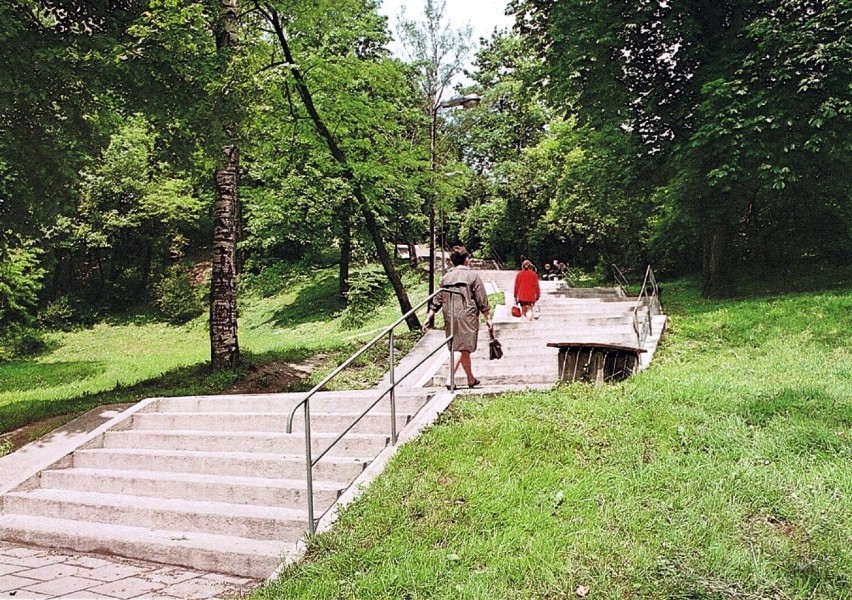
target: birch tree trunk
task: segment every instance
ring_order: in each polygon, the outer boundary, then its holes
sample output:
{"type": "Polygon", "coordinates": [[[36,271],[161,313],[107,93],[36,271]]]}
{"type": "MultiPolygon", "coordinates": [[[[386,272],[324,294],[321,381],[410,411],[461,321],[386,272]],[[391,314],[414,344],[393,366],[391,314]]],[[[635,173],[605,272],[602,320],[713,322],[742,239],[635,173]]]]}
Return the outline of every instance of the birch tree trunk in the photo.
{"type": "MultiPolygon", "coordinates": [[[[213,260],[211,280],[210,321],[211,364],[214,369],[225,369],[234,367],[239,361],[237,310],[237,264],[236,257],[238,222],[239,176],[239,150],[230,140],[223,148],[224,156],[214,175],[216,194],[214,208],[213,241],[213,260]]],[[[224,56],[223,65],[227,64],[227,56],[236,45],[238,29],[237,0],[221,0],[221,9],[215,33],[217,49],[224,56]]],[[[230,138],[234,137],[235,123],[228,123],[224,128],[230,138]]]]}

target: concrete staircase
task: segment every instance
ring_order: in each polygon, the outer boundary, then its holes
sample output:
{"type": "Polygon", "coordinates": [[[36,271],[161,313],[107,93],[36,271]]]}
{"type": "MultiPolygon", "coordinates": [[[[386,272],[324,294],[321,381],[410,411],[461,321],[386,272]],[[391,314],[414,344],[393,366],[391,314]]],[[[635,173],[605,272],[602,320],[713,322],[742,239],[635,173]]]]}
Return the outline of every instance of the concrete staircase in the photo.
{"type": "MultiPolygon", "coordinates": [[[[75,451],[28,478],[1,497],[0,534],[5,541],[92,552],[102,552],[196,569],[259,578],[268,577],[297,545],[307,528],[306,482],[302,412],[297,410],[293,434],[285,434],[286,415],[303,394],[153,398],[133,407],[75,451]]],[[[315,517],[323,514],[389,443],[390,422],[389,401],[383,400],[314,467],[315,517]]],[[[311,401],[314,450],[323,450],[376,396],[375,392],[322,392],[311,401]]],[[[429,398],[423,390],[397,394],[397,427],[401,430],[429,398]]]]}
{"type": "MultiPolygon", "coordinates": [[[[540,318],[529,322],[511,316],[510,309],[513,299],[514,281],[517,271],[479,271],[480,276],[489,288],[504,292],[506,305],[498,305],[493,316],[495,335],[500,340],[504,354],[501,360],[489,360],[487,328],[481,326],[479,347],[472,357],[473,372],[485,387],[490,386],[523,383],[536,384],[552,384],[558,381],[558,349],[546,346],[550,342],[584,342],[636,347],[638,342],[633,326],[633,314],[636,298],[627,297],[617,288],[573,288],[560,281],[540,281],[542,296],[537,304],[540,309],[540,318]]],[[[444,386],[448,378],[449,366],[446,361],[430,382],[432,386],[444,386]]],[[[467,382],[463,373],[460,369],[456,375],[456,386],[465,390],[467,382]]]]}
{"type": "MultiPolygon", "coordinates": [[[[206,571],[266,579],[287,559],[296,556],[308,524],[302,410],[297,411],[292,435],[285,433],[287,415],[303,394],[269,394],[146,399],[80,436],[18,467],[13,462],[21,451],[0,459],[0,535],[4,541],[78,551],[106,553],[206,571]]],[[[638,341],[631,322],[634,299],[626,298],[616,289],[574,289],[560,282],[542,282],[541,317],[530,323],[511,317],[508,305],[498,306],[494,316],[496,333],[504,348],[502,360],[489,361],[487,330],[480,333],[480,348],[473,356],[473,367],[486,392],[552,386],[558,379],[558,349],[547,347],[548,342],[583,341],[635,346],[638,341]]],[[[389,399],[384,399],[314,467],[315,518],[322,516],[319,531],[334,521],[333,508],[379,472],[392,452],[389,399]]],[[[397,376],[425,360],[397,392],[396,419],[401,439],[410,439],[453,400],[443,389],[449,368],[445,349],[429,359],[427,353],[443,344],[443,332],[432,330],[401,360],[397,376]]],[[[311,402],[312,451],[323,451],[377,396],[376,390],[319,393],[311,402]]],[[[503,291],[511,304],[515,271],[480,271],[487,286],[503,291]]],[[[657,323],[652,343],[655,348],[662,326],[657,323]]],[[[463,373],[456,384],[466,390],[463,373]]]]}

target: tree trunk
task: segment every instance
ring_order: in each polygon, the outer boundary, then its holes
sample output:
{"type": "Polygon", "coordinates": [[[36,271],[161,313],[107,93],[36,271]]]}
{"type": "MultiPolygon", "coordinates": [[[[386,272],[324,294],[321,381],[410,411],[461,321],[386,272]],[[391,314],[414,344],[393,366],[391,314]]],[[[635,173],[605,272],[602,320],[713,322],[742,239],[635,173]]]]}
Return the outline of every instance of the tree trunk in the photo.
{"type": "Polygon", "coordinates": [[[704,239],[703,258],[703,270],[704,276],[703,295],[707,297],[718,298],[732,297],[734,290],[730,262],[731,250],[730,245],[732,241],[731,236],[724,230],[724,226],[720,226],[717,230],[712,232],[704,239]]]}
{"type": "Polygon", "coordinates": [[[210,317],[211,361],[214,369],[232,368],[239,360],[239,349],[237,331],[236,254],[236,209],[238,194],[238,176],[239,160],[237,147],[225,147],[226,163],[215,173],[216,197],[214,206],[213,259],[211,282],[210,317]]]}
{"type": "MultiPolygon", "coordinates": [[[[312,96],[303,75],[295,62],[277,12],[269,7],[263,7],[255,0],[255,6],[272,25],[287,62],[286,66],[293,76],[300,96],[317,131],[326,143],[333,157],[340,167],[343,176],[349,183],[361,214],[365,221],[369,233],[374,243],[378,257],[397,297],[402,314],[408,313],[412,307],[400,277],[395,269],[374,214],[370,208],[368,200],[357,178],[349,165],[344,152],[340,147],[320,116],[313,102],[312,96]]],[[[406,318],[406,323],[411,331],[419,330],[421,326],[419,318],[413,313],[406,318]]]]}
{"type": "Polygon", "coordinates": [[[349,283],[352,246],[351,225],[351,218],[352,202],[350,197],[346,196],[340,210],[341,234],[341,253],[339,275],[339,295],[345,302],[350,288],[349,283]]]}
{"type": "MultiPolygon", "coordinates": [[[[223,147],[224,161],[214,174],[216,193],[214,208],[213,243],[213,259],[210,295],[210,321],[211,365],[215,370],[231,368],[239,362],[239,348],[237,330],[237,297],[236,288],[237,266],[238,196],[239,152],[236,145],[229,143],[223,147]]],[[[221,0],[221,8],[215,32],[217,48],[220,53],[225,54],[237,44],[238,23],[237,10],[237,0],[221,0]]],[[[225,128],[230,138],[234,136],[235,123],[225,128]]]]}
{"type": "Polygon", "coordinates": [[[409,264],[412,269],[416,270],[418,267],[418,259],[416,249],[416,243],[409,241],[407,244],[409,256],[409,264]]]}

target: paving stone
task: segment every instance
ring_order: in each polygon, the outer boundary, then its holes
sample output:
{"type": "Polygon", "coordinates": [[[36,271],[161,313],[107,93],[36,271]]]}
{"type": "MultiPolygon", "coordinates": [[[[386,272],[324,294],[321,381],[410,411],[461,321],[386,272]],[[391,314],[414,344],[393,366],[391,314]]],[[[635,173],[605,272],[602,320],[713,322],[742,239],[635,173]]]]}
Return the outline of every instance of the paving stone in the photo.
{"type": "Polygon", "coordinates": [[[141,567],[128,564],[116,563],[111,563],[92,570],[85,575],[88,579],[89,578],[104,582],[110,582],[120,580],[129,577],[134,577],[151,570],[154,567],[141,567]]]}
{"type": "MultiPolygon", "coordinates": [[[[49,595],[56,596],[69,595],[91,587],[98,582],[78,577],[70,576],[48,581],[40,582],[34,585],[30,585],[26,587],[27,590],[49,595]]],[[[81,597],[86,597],[82,594],[81,597]]]]}
{"type": "Polygon", "coordinates": [[[14,546],[8,546],[4,547],[0,547],[0,554],[21,558],[35,556],[44,553],[44,550],[14,546]]]}
{"type": "Polygon", "coordinates": [[[136,577],[132,577],[106,583],[92,587],[90,591],[113,598],[126,599],[140,597],[156,597],[152,592],[162,589],[164,584],[149,581],[136,577]]]}
{"type": "Polygon", "coordinates": [[[9,574],[21,571],[27,568],[19,565],[12,565],[3,563],[2,559],[0,559],[0,576],[9,574]]]}
{"type": "Polygon", "coordinates": [[[81,567],[70,565],[66,563],[58,563],[50,565],[44,566],[38,568],[25,570],[18,573],[21,576],[39,580],[40,581],[50,581],[64,577],[80,575],[85,577],[89,570],[81,567]]]}
{"type": "Polygon", "coordinates": [[[203,578],[196,578],[175,585],[164,588],[162,592],[169,595],[188,600],[197,600],[208,599],[226,592],[230,586],[203,578]]]}
{"type": "Polygon", "coordinates": [[[87,556],[74,556],[65,560],[65,564],[82,567],[90,569],[95,569],[115,564],[115,562],[99,558],[87,556]]]}
{"type": "MultiPolygon", "coordinates": [[[[3,593],[0,597],[11,600],[45,600],[54,598],[54,596],[40,593],[28,590],[17,590],[12,597],[11,592],[3,593]]],[[[81,600],[79,596],[74,600],[81,600]]],[[[86,600],[90,600],[88,597],[86,600]]]]}
{"type": "Polygon", "coordinates": [[[15,575],[5,575],[0,577],[0,592],[4,592],[17,590],[40,582],[37,580],[25,578],[15,575]]]}
{"type": "Polygon", "coordinates": [[[7,555],[0,558],[0,562],[4,563],[33,569],[61,562],[65,559],[55,556],[15,556],[7,555]]]}
{"type": "Polygon", "coordinates": [[[254,587],[258,586],[262,582],[246,578],[214,573],[210,573],[203,576],[204,579],[208,579],[212,581],[225,583],[226,584],[236,586],[249,586],[254,587]]]}
{"type": "Polygon", "coordinates": [[[90,590],[86,590],[82,595],[79,593],[73,593],[65,596],[55,597],[51,600],[117,600],[112,596],[106,596],[94,593],[90,590]]]}
{"type": "Polygon", "coordinates": [[[196,577],[201,577],[203,573],[185,570],[173,567],[167,567],[138,575],[141,578],[150,581],[167,585],[172,585],[183,582],[196,577]]]}

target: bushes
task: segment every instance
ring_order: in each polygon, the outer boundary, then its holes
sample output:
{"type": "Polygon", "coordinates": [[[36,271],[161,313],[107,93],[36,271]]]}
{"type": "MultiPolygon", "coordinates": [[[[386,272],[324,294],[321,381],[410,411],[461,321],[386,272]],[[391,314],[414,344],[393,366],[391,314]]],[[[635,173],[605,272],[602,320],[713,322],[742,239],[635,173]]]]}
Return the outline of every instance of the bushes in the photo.
{"type": "Polygon", "coordinates": [[[38,260],[41,252],[30,244],[24,244],[19,247],[10,249],[5,253],[0,252],[0,325],[5,327],[14,324],[30,325],[34,319],[33,311],[37,305],[39,293],[45,273],[44,269],[40,267],[38,260]]]}
{"type": "Polygon", "coordinates": [[[387,299],[390,293],[389,283],[383,271],[375,269],[369,269],[352,273],[349,280],[349,290],[347,294],[347,306],[342,313],[341,325],[347,328],[355,328],[372,312],[387,299]]]}
{"type": "Polygon", "coordinates": [[[9,249],[4,253],[0,253],[0,330],[3,334],[0,338],[0,360],[5,360],[27,354],[38,352],[44,348],[44,343],[38,333],[33,327],[35,320],[34,313],[45,272],[39,264],[40,251],[27,242],[18,247],[9,249]]]}
{"type": "Polygon", "coordinates": [[[158,312],[168,321],[177,324],[184,323],[204,313],[206,307],[204,295],[205,286],[193,287],[187,269],[181,265],[173,265],[167,269],[166,273],[152,286],[153,298],[153,303],[158,312]]]}

